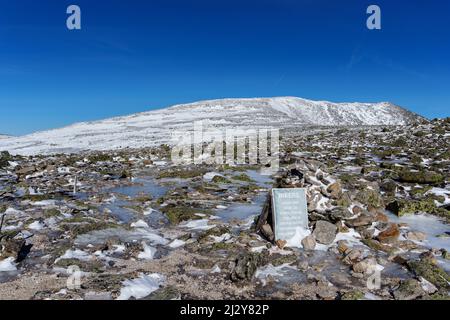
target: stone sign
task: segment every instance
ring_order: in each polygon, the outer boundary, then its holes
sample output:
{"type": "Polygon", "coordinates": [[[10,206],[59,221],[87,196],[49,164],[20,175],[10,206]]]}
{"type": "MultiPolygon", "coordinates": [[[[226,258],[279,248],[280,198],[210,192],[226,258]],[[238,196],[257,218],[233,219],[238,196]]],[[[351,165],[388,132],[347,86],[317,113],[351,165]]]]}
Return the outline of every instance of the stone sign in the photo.
{"type": "Polygon", "coordinates": [[[308,229],[308,216],[306,194],[306,190],[302,188],[285,188],[281,189],[272,189],[272,206],[275,240],[290,240],[295,234],[297,228],[308,229]]]}

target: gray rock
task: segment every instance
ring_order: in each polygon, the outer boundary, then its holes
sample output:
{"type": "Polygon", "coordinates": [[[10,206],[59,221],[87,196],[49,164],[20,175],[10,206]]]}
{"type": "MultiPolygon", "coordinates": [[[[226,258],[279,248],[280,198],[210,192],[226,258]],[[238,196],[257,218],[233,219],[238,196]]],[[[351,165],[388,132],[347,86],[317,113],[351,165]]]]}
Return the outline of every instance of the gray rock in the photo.
{"type": "Polygon", "coordinates": [[[316,222],[315,227],[313,234],[317,242],[327,245],[331,244],[334,240],[336,236],[337,228],[335,225],[329,222],[322,220],[316,222]]]}

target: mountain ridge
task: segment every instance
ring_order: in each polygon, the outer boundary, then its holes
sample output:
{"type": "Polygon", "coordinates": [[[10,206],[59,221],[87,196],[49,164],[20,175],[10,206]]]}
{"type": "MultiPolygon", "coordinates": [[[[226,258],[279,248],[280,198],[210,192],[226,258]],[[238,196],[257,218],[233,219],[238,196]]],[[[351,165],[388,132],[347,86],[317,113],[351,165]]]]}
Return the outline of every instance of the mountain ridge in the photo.
{"type": "Polygon", "coordinates": [[[233,98],[209,100],[174,105],[170,107],[100,120],[76,123],[61,128],[42,131],[19,137],[10,137],[6,139],[1,139],[0,149],[23,155],[78,152],[85,150],[102,150],[145,147],[169,143],[171,133],[175,131],[186,132],[192,130],[194,121],[203,121],[216,128],[245,128],[250,126],[254,128],[285,128],[307,126],[354,126],[377,125],[405,125],[427,119],[404,108],[388,102],[370,103],[337,103],[326,101],[317,101],[294,97],[275,97],[273,98],[233,98]]]}

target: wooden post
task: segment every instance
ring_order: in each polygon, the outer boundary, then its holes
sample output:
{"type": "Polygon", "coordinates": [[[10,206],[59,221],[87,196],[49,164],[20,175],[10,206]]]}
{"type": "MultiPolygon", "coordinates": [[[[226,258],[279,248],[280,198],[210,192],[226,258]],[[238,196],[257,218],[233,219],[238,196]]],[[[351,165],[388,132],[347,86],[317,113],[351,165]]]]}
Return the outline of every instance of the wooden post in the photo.
{"type": "Polygon", "coordinates": [[[77,189],[78,175],[75,175],[75,176],[73,191],[74,196],[77,192],[77,189]]]}

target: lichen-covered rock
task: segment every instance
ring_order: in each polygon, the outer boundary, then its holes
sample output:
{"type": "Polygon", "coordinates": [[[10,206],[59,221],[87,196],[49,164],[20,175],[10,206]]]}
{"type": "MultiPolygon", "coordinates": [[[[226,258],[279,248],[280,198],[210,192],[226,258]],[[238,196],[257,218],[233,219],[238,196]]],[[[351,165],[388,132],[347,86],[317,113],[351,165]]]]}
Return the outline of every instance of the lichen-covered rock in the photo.
{"type": "Polygon", "coordinates": [[[437,207],[433,200],[427,199],[419,201],[413,200],[397,199],[387,205],[386,209],[391,211],[398,216],[402,216],[406,214],[423,213],[427,213],[432,214],[437,212],[437,207]]]}
{"type": "Polygon", "coordinates": [[[421,286],[420,282],[414,279],[408,279],[403,281],[402,281],[399,286],[393,293],[394,298],[397,300],[412,300],[417,298],[425,294],[425,293],[421,286]]]}
{"type": "Polygon", "coordinates": [[[406,169],[402,170],[398,173],[398,180],[401,182],[413,183],[426,184],[436,184],[444,182],[444,176],[440,174],[435,172],[422,170],[423,171],[419,171],[405,170],[406,169]]]}
{"type": "Polygon", "coordinates": [[[358,192],[356,195],[355,200],[358,201],[363,204],[369,206],[369,205],[375,208],[380,208],[384,207],[384,202],[382,197],[378,191],[370,189],[367,188],[358,192]]]}
{"type": "Polygon", "coordinates": [[[408,268],[417,276],[421,276],[436,286],[436,288],[450,290],[450,276],[440,267],[431,260],[432,259],[423,258],[417,261],[408,261],[407,264],[408,268]]]}
{"type": "Polygon", "coordinates": [[[244,253],[237,258],[235,262],[235,266],[231,274],[232,281],[236,281],[251,280],[253,277],[257,269],[262,263],[262,258],[260,254],[256,253],[244,253]]]}

